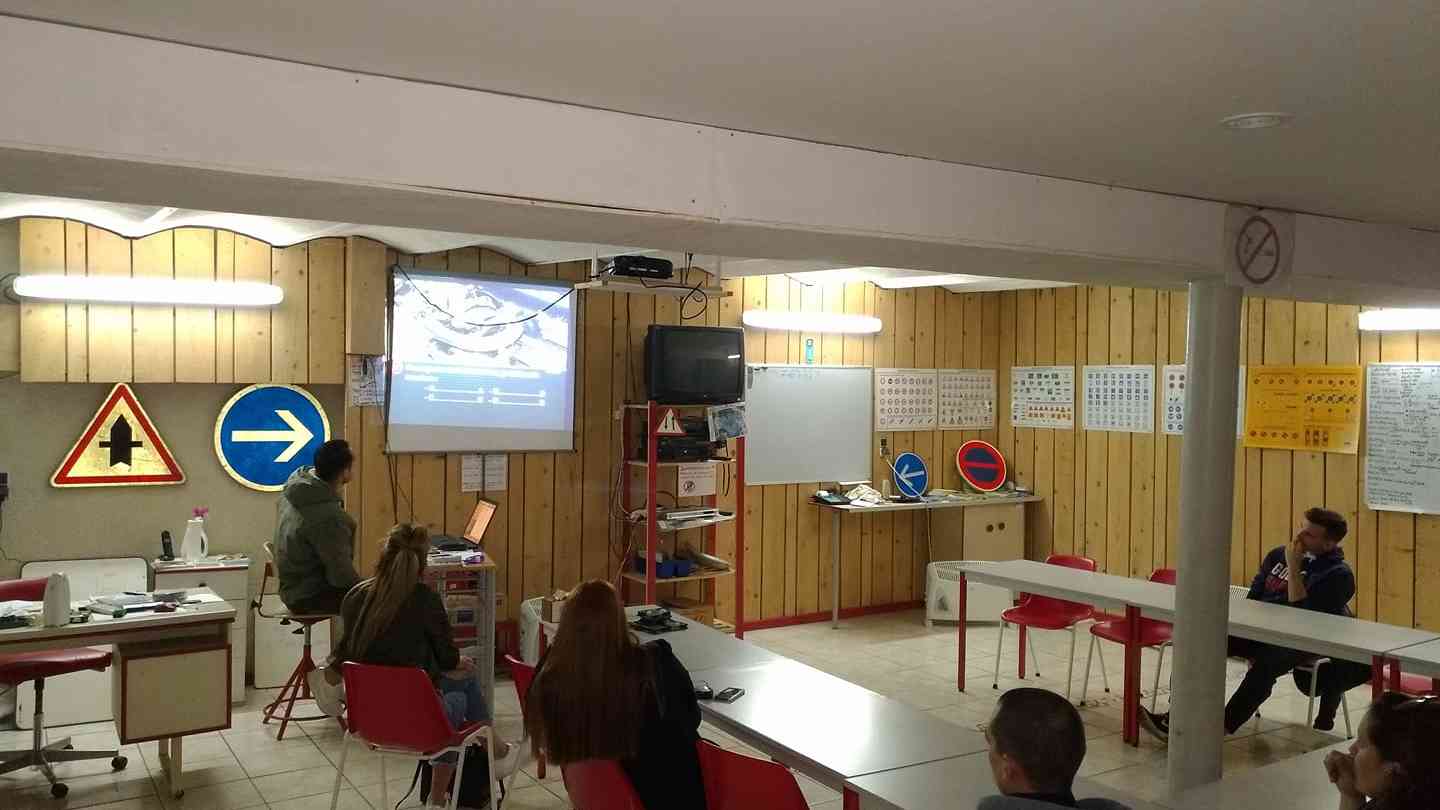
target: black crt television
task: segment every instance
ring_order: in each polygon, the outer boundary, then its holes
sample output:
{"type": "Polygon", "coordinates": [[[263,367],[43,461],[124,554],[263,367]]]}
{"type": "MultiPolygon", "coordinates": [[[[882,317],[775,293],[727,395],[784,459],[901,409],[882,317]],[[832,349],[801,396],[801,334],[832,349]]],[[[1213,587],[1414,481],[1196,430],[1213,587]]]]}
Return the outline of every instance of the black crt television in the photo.
{"type": "Polygon", "coordinates": [[[650,325],[646,336],[645,373],[648,398],[661,404],[713,404],[738,402],[744,398],[744,332],[739,328],[659,325],[650,325]]]}

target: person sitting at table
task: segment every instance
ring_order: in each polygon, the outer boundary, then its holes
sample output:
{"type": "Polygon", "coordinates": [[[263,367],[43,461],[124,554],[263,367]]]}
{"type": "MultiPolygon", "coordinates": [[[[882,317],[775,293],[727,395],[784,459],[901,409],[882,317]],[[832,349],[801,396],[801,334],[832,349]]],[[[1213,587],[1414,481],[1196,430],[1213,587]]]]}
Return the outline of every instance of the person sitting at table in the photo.
{"type": "Polygon", "coordinates": [[[977,810],[1044,810],[1058,807],[1085,808],[1089,810],[1124,810],[1124,806],[1109,799],[1095,798],[1077,800],[1073,793],[1073,782],[1086,754],[1085,730],[1079,713],[1069,701],[1059,694],[1038,688],[1016,688],[1002,694],[985,732],[989,748],[989,761],[994,781],[1002,794],[984,798],[978,803],[977,810]]]}
{"type": "Polygon", "coordinates": [[[295,471],[285,483],[278,506],[278,520],[274,536],[275,562],[281,600],[293,614],[337,614],[345,594],[361,579],[353,564],[355,521],[344,511],[340,489],[351,480],[354,458],[347,441],[337,439],[326,442],[315,451],[314,467],[303,467],[295,471]]]}
{"type": "MultiPolygon", "coordinates": [[[[314,670],[310,682],[318,703],[327,713],[337,715],[341,699],[339,668],[345,662],[421,668],[429,675],[441,697],[449,723],[456,729],[473,722],[491,722],[490,714],[476,677],[474,661],[460,655],[452,636],[448,615],[440,595],[422,581],[431,544],[427,527],[401,523],[391,528],[382,544],[374,575],[351,589],[340,606],[344,630],[325,668],[314,670]]],[[[441,807],[454,773],[457,756],[453,751],[433,767],[431,803],[441,807]]],[[[522,746],[505,744],[497,738],[495,755],[496,777],[506,777],[518,767],[522,746]]]]}
{"type": "MultiPolygon", "coordinates": [[[[1355,594],[1355,575],[1345,559],[1340,545],[1348,531],[1346,521],[1336,512],[1317,507],[1304,512],[1304,523],[1290,543],[1274,549],[1266,556],[1253,580],[1247,598],[1260,601],[1338,615],[1348,615],[1348,604],[1355,594]]],[[[1227,656],[1250,659],[1250,668],[1226,705],[1224,723],[1226,734],[1233,734],[1249,720],[1270,695],[1277,680],[1315,655],[1311,653],[1231,636],[1228,640],[1227,656]]],[[[1168,741],[1169,713],[1156,714],[1140,706],[1140,725],[1155,737],[1168,741]]],[[[1326,695],[1331,727],[1339,700],[1333,687],[1326,695]]]]}
{"type": "Polygon", "coordinates": [[[536,753],[559,765],[594,759],[619,760],[644,807],[671,810],[705,810],[705,796],[697,749],[701,717],[690,676],[664,639],[641,644],[628,626],[624,608],[610,583],[593,580],[581,584],[567,600],[554,640],[539,663],[526,699],[525,720],[536,753]]]}
{"type": "Polygon", "coordinates": [[[1338,810],[1431,810],[1440,796],[1440,769],[1437,765],[1436,752],[1440,750],[1440,698],[1413,698],[1404,694],[1391,692],[1385,694],[1371,706],[1361,724],[1359,734],[1348,752],[1332,751],[1323,761],[1329,778],[1340,793],[1338,810]]]}

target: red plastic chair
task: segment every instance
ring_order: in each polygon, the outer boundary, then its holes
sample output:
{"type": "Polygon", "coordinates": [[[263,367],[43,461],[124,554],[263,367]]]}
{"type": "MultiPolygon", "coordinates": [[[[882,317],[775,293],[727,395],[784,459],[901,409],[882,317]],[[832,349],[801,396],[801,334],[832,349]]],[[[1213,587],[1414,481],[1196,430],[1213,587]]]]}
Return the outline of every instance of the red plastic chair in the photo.
{"type": "Polygon", "coordinates": [[[618,761],[597,759],[572,763],[562,766],[562,778],[575,810],[646,810],[618,761]]]}
{"type": "MultiPolygon", "coordinates": [[[[1122,617],[1107,616],[1089,627],[1092,637],[1087,659],[1079,704],[1085,705],[1088,693],[1088,684],[1097,641],[1102,639],[1124,645],[1128,639],[1128,621],[1122,617]]],[[[1159,656],[1154,685],[1151,710],[1155,711],[1158,698],[1158,687],[1166,649],[1171,643],[1173,628],[1171,623],[1144,618],[1140,618],[1140,643],[1142,648],[1158,648],[1159,656]]],[[[1177,571],[1170,568],[1160,568],[1153,571],[1149,581],[1171,585],[1176,585],[1177,571]]],[[[1100,663],[1105,692],[1109,692],[1108,676],[1102,655],[1100,663]]]]}
{"type": "Polygon", "coordinates": [[[769,810],[808,810],[807,802],[792,772],[781,764],[748,756],[727,750],[702,739],[696,744],[704,782],[707,810],[750,810],[763,807],[769,810]]]}
{"type": "MultiPolygon", "coordinates": [[[[508,663],[520,705],[523,725],[525,717],[528,693],[536,672],[535,668],[510,654],[506,654],[505,659],[508,663]]],[[[539,779],[545,779],[545,760],[543,752],[536,757],[536,774],[539,779]]],[[[530,746],[530,740],[527,726],[524,731],[523,738],[518,744],[524,746],[530,746]]],[[[514,773],[511,773],[511,787],[513,787],[514,773]]]]}
{"type": "MultiPolygon", "coordinates": [[[[113,770],[124,769],[129,762],[115,750],[76,751],[67,749],[71,744],[69,736],[46,744],[44,740],[44,687],[46,678],[87,670],[104,671],[110,666],[112,653],[86,647],[6,654],[0,655],[0,685],[13,688],[27,681],[35,681],[32,744],[28,749],[0,752],[0,775],[32,766],[40,770],[50,784],[52,797],[62,798],[68,794],[68,785],[57,780],[53,767],[53,763],[110,758],[113,770]]],[[[0,581],[0,600],[43,601],[47,582],[46,578],[0,581]]]]}
{"type": "MultiPolygon", "coordinates": [[[[1028,593],[1018,606],[1002,612],[992,688],[998,689],[999,666],[1006,624],[1015,624],[1020,628],[1019,678],[1024,679],[1025,646],[1027,641],[1027,628],[1054,630],[1070,629],[1071,635],[1070,663],[1067,678],[1067,699],[1069,696],[1073,674],[1076,625],[1093,617],[1094,609],[1087,605],[1028,593]]],[[[1050,555],[1045,562],[1052,565],[1093,572],[1098,568],[1095,561],[1085,557],[1069,555],[1050,555]]],[[[1038,664],[1035,660],[1035,675],[1039,676],[1038,664]]],[[[1031,657],[1037,659],[1031,642],[1031,657]]]]}
{"type": "MultiPolygon", "coordinates": [[[[459,729],[452,729],[438,693],[424,671],[413,667],[392,667],[345,662],[343,666],[347,703],[347,731],[343,740],[332,793],[331,810],[336,809],[349,742],[354,738],[380,755],[380,807],[390,807],[386,790],[385,755],[394,754],[434,761],[446,753],[460,752],[453,784],[462,784],[465,748],[484,742],[490,773],[495,773],[491,727],[479,722],[471,723],[459,729]]],[[[455,810],[459,799],[457,790],[451,792],[448,808],[455,810]]],[[[494,810],[496,791],[492,790],[489,807],[494,810]]]]}

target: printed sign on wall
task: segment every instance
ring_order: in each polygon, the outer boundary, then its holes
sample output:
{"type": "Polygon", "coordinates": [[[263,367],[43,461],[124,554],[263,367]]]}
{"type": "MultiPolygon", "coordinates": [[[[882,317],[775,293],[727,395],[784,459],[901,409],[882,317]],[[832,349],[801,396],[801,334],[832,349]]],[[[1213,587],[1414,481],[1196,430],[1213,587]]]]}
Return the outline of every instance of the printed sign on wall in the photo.
{"type": "Polygon", "coordinates": [[[1247,373],[1245,431],[1244,443],[1246,447],[1354,454],[1358,452],[1363,374],[1360,366],[1251,366],[1247,373]]]}
{"type": "Polygon", "coordinates": [[[876,368],[875,373],[875,431],[933,430],[937,422],[937,372],[933,369],[876,368]]]}
{"type": "Polygon", "coordinates": [[[1041,366],[1037,367],[1013,367],[1011,371],[1012,405],[1011,422],[1014,427],[1071,428],[1074,424],[1074,366],[1041,366]]]}
{"type": "Polygon", "coordinates": [[[938,373],[939,429],[987,429],[995,427],[996,373],[994,369],[940,369],[938,373]]]}
{"type": "Polygon", "coordinates": [[[1084,429],[1124,432],[1152,433],[1154,425],[1154,367],[1147,365],[1099,365],[1085,367],[1085,396],[1084,429]]]}

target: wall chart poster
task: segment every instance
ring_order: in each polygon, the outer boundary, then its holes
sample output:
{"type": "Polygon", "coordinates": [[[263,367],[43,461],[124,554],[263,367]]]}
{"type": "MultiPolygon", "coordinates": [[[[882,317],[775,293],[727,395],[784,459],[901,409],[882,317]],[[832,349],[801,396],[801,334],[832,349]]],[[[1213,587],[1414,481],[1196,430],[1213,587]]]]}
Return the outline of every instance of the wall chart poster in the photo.
{"type": "Polygon", "coordinates": [[[935,369],[876,368],[875,373],[875,431],[890,431],[934,430],[937,422],[937,374],[935,369]]]}
{"type": "MultiPolygon", "coordinates": [[[[1185,388],[1188,374],[1186,365],[1167,365],[1163,367],[1162,388],[1162,416],[1163,432],[1168,435],[1183,435],[1185,427],[1185,388]]],[[[1246,366],[1240,365],[1238,379],[1235,435],[1240,438],[1244,436],[1244,415],[1246,366]]]]}
{"type": "Polygon", "coordinates": [[[1038,366],[1034,367],[1012,367],[1011,372],[1012,404],[1011,422],[1014,427],[1069,428],[1074,426],[1075,403],[1074,366],[1038,366]]]}
{"type": "Polygon", "coordinates": [[[1361,409],[1362,369],[1358,366],[1250,366],[1246,378],[1246,405],[1244,446],[1249,447],[1354,454],[1358,452],[1361,409]]]}
{"type": "Polygon", "coordinates": [[[996,373],[994,369],[940,369],[938,373],[939,428],[943,430],[950,429],[987,429],[995,427],[996,373]]]}
{"type": "Polygon", "coordinates": [[[1149,433],[1154,433],[1154,367],[1150,365],[1099,365],[1084,367],[1084,426],[1086,430],[1149,433]]]}
{"type": "Polygon", "coordinates": [[[1365,502],[1370,509],[1440,514],[1440,364],[1387,364],[1369,364],[1366,397],[1365,502]]]}

